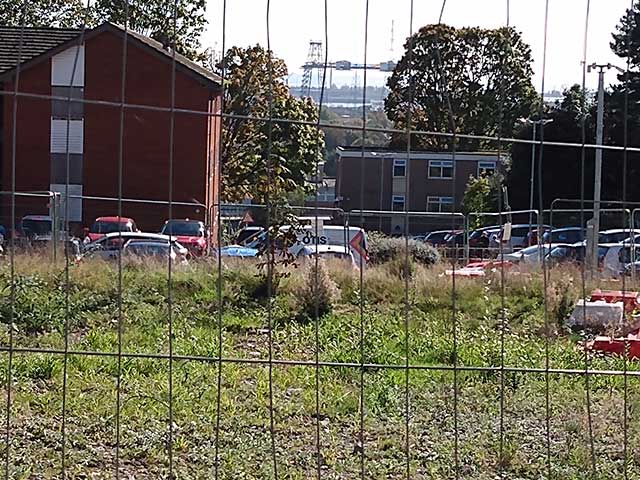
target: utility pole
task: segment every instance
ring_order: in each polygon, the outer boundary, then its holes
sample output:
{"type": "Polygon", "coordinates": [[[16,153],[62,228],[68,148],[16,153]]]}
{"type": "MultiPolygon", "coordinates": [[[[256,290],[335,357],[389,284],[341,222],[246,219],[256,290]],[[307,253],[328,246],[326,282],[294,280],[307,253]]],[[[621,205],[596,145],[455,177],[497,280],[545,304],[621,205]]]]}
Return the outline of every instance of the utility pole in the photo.
{"type": "MultiPolygon", "coordinates": [[[[530,189],[529,208],[530,212],[529,215],[529,224],[531,227],[532,221],[532,217],[534,206],[534,189],[535,169],[536,147],[536,140],[537,126],[540,125],[542,126],[553,122],[553,119],[542,119],[538,120],[524,119],[520,119],[520,122],[528,125],[532,125],[532,142],[530,174],[530,189]]],[[[541,239],[538,239],[539,244],[541,239]]],[[[542,212],[542,205],[540,209],[542,212]]],[[[542,179],[538,180],[542,182],[542,179]]],[[[531,228],[529,232],[531,232],[531,228]]]]}
{"type": "Polygon", "coordinates": [[[624,74],[624,70],[611,64],[598,64],[594,63],[587,66],[587,73],[598,68],[598,86],[597,109],[596,147],[595,156],[594,192],[593,199],[593,236],[591,242],[587,241],[586,249],[588,253],[587,257],[590,262],[590,267],[595,270],[598,265],[598,239],[600,228],[600,214],[602,171],[602,152],[603,136],[604,96],[604,73],[613,67],[624,74]]]}

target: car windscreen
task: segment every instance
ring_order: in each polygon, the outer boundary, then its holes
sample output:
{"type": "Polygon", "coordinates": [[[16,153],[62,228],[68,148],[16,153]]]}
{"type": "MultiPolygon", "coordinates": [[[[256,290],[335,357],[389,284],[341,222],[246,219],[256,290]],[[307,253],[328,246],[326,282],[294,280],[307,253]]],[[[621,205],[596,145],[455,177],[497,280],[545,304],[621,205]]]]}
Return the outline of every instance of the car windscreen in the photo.
{"type": "Polygon", "coordinates": [[[599,235],[599,242],[606,243],[618,243],[629,239],[632,235],[630,231],[622,232],[608,233],[599,235]]]}
{"type": "Polygon", "coordinates": [[[318,255],[322,258],[327,258],[345,260],[351,259],[349,255],[343,252],[319,252],[318,255]]]}
{"type": "Polygon", "coordinates": [[[126,252],[130,254],[141,256],[165,256],[169,254],[169,247],[167,244],[155,243],[131,243],[126,246],[126,252]]]}
{"type": "Polygon", "coordinates": [[[552,243],[576,243],[584,240],[583,236],[583,232],[579,230],[564,230],[560,231],[553,231],[551,234],[551,239],[552,243]]]}
{"type": "Polygon", "coordinates": [[[162,228],[161,233],[166,235],[189,236],[204,236],[204,231],[200,222],[190,221],[170,221],[165,224],[162,228]]]}
{"type": "Polygon", "coordinates": [[[449,236],[450,232],[435,232],[431,234],[430,234],[426,237],[426,241],[429,242],[440,242],[444,241],[445,237],[449,236]]]}
{"type": "Polygon", "coordinates": [[[89,231],[92,233],[104,234],[121,231],[122,232],[129,232],[133,231],[131,223],[127,222],[117,222],[99,221],[95,221],[92,225],[89,231]]]}
{"type": "Polygon", "coordinates": [[[558,260],[568,258],[571,256],[571,251],[570,247],[554,247],[549,254],[550,257],[558,260]]]}
{"type": "Polygon", "coordinates": [[[24,219],[22,222],[22,228],[25,233],[32,233],[36,235],[47,235],[52,233],[52,222],[49,220],[39,220],[24,219]]]}
{"type": "Polygon", "coordinates": [[[236,239],[236,243],[242,245],[248,244],[254,241],[260,237],[263,232],[262,230],[258,230],[252,229],[250,230],[246,229],[242,229],[238,234],[236,239]]]}

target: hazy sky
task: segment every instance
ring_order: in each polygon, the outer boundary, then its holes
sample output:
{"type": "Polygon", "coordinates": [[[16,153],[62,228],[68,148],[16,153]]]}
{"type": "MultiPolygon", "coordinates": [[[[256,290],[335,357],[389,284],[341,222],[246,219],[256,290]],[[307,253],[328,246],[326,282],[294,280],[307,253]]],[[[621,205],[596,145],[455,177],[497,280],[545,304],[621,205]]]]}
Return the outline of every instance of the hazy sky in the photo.
{"type": "MultiPolygon", "coordinates": [[[[549,0],[549,17],[545,90],[558,89],[576,83],[581,83],[583,46],[587,0],[549,0]]],[[[287,62],[290,72],[297,72],[307,57],[310,39],[324,40],[324,0],[271,0],[270,19],[271,46],[275,53],[287,62]]],[[[404,42],[409,33],[410,0],[369,0],[369,21],[368,64],[401,57],[404,42]],[[391,33],[392,21],[394,25],[394,43],[391,51],[391,33]]],[[[362,64],[364,58],[365,0],[328,0],[329,61],[345,59],[362,64]]],[[[615,63],[624,68],[626,62],[612,54],[610,48],[611,34],[632,0],[591,0],[587,55],[588,62],[615,63]]],[[[258,43],[267,46],[266,16],[267,0],[226,0],[226,46],[245,46],[258,43]]],[[[545,0],[510,0],[510,23],[522,33],[525,41],[531,45],[534,58],[535,87],[541,89],[543,52],[545,0]]],[[[459,27],[464,26],[498,27],[507,23],[507,0],[448,0],[442,22],[459,27]]],[[[208,30],[203,39],[204,45],[222,49],[222,0],[207,0],[208,30]]],[[[437,22],[443,0],[414,0],[414,31],[424,25],[437,22]]],[[[356,84],[353,73],[334,74],[333,83],[356,84]]],[[[381,84],[385,77],[376,72],[368,74],[368,84],[381,84]]],[[[597,76],[593,73],[587,76],[587,86],[594,89],[597,84],[597,76]]],[[[615,73],[611,71],[606,80],[615,82],[615,73]]],[[[357,81],[362,85],[362,73],[357,81]]]]}

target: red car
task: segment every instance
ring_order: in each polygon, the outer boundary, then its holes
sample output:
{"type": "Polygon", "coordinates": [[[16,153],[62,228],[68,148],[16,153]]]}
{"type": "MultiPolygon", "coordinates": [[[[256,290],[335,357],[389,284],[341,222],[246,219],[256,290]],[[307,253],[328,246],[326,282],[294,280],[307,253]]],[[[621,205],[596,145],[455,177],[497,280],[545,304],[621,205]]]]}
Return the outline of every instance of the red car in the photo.
{"type": "Polygon", "coordinates": [[[122,232],[137,232],[139,231],[134,220],[130,218],[114,216],[108,216],[104,217],[97,217],[91,227],[85,230],[85,243],[91,242],[99,239],[108,233],[121,231],[122,232]]]}
{"type": "Polygon", "coordinates": [[[178,242],[189,250],[190,253],[195,256],[202,256],[208,254],[210,236],[203,222],[197,220],[183,219],[171,219],[166,221],[160,232],[161,234],[168,235],[175,237],[178,242]]]}

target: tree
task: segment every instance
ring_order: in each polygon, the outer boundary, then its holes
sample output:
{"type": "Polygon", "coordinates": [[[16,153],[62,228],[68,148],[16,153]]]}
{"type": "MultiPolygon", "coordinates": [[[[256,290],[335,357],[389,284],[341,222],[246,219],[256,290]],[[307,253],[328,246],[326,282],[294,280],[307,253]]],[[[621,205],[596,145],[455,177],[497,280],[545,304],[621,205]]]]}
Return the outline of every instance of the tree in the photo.
{"type": "Polygon", "coordinates": [[[484,212],[488,211],[489,197],[491,188],[490,186],[489,179],[485,174],[478,177],[470,176],[466,186],[462,202],[463,212],[466,214],[484,212]]]}
{"type": "Polygon", "coordinates": [[[303,100],[293,97],[284,81],[287,76],[287,67],[281,59],[273,57],[272,53],[257,45],[249,48],[234,47],[228,50],[218,68],[225,72],[225,113],[232,116],[224,117],[221,142],[222,155],[222,197],[227,201],[239,201],[250,197],[256,203],[264,203],[268,197],[270,202],[285,201],[288,194],[305,187],[306,179],[315,172],[316,165],[321,159],[324,146],[323,135],[313,124],[317,121],[317,109],[310,99],[303,100]],[[271,123],[262,119],[271,117],[275,119],[271,123]],[[300,124],[295,121],[306,122],[311,124],[300,124]]]}
{"type": "Polygon", "coordinates": [[[24,19],[22,14],[23,2],[12,0],[0,0],[0,23],[6,25],[19,26],[23,23],[27,26],[78,28],[84,23],[90,28],[107,21],[123,25],[127,23],[129,29],[150,37],[166,45],[172,45],[175,37],[176,51],[194,60],[204,61],[199,40],[206,26],[205,9],[207,0],[181,0],[177,2],[162,0],[127,0],[114,0],[94,0],[87,10],[84,0],[29,0],[24,11],[24,19]],[[174,34],[174,4],[177,8],[175,35],[174,34]]]}
{"type": "MultiPolygon", "coordinates": [[[[502,193],[502,185],[504,178],[501,173],[497,172],[491,175],[482,175],[478,177],[470,176],[465,189],[462,204],[462,209],[465,214],[486,212],[494,212],[498,211],[499,204],[502,193]]],[[[482,224],[482,217],[474,217],[475,224],[471,228],[479,228],[482,224]]]]}
{"type": "Polygon", "coordinates": [[[43,27],[72,28],[77,27],[82,24],[85,14],[86,5],[80,0],[30,0],[25,2],[16,0],[0,0],[0,24],[8,26],[21,26],[24,22],[24,26],[43,27]]]}
{"type": "Polygon", "coordinates": [[[200,38],[206,26],[205,10],[206,6],[206,0],[181,0],[177,1],[157,0],[96,0],[92,8],[93,12],[94,22],[99,23],[108,21],[124,25],[127,21],[129,28],[169,46],[172,46],[175,38],[176,51],[192,59],[202,62],[206,60],[201,50],[200,38]],[[174,33],[174,14],[175,16],[175,36],[174,33]]]}
{"type": "MultiPolygon", "coordinates": [[[[405,52],[388,81],[390,93],[385,101],[385,111],[398,129],[406,129],[410,121],[410,129],[422,131],[451,132],[451,127],[447,95],[455,118],[457,133],[491,136],[511,136],[519,117],[529,116],[537,102],[537,95],[531,82],[532,72],[532,55],[529,47],[513,28],[483,29],[475,27],[458,29],[442,24],[424,26],[405,42],[405,52]]],[[[433,150],[447,149],[451,141],[447,138],[424,135],[413,135],[411,140],[416,149],[433,150]]],[[[485,142],[473,139],[460,139],[459,148],[473,150],[485,146],[485,142]]],[[[393,141],[395,148],[406,145],[406,135],[395,135],[393,141]]]]}
{"type": "MultiPolygon", "coordinates": [[[[582,188],[582,174],[584,165],[585,199],[593,199],[594,149],[583,150],[579,147],[556,146],[545,144],[542,153],[542,191],[544,208],[550,208],[552,201],[557,198],[580,199],[582,188]]],[[[595,136],[594,115],[595,106],[592,95],[582,91],[580,85],[574,85],[565,91],[561,101],[545,109],[544,119],[553,121],[544,126],[544,142],[565,142],[580,145],[582,141],[582,122],[584,118],[586,143],[592,143],[595,136]]],[[[539,207],[538,173],[540,154],[540,145],[521,143],[514,143],[511,148],[512,165],[507,180],[511,205],[515,209],[528,209],[530,199],[531,163],[532,148],[535,148],[534,199],[534,209],[539,207]]],[[[530,141],[533,133],[531,125],[521,125],[514,137],[530,141]]],[[[540,141],[541,135],[539,125],[536,134],[536,140],[540,141]]],[[[564,204],[562,208],[579,208],[579,206],[564,204]]],[[[537,116],[531,120],[538,120],[537,116]]]]}
{"type": "MultiPolygon", "coordinates": [[[[633,9],[627,9],[613,33],[611,47],[615,54],[629,64],[629,76],[622,74],[618,75],[619,83],[611,88],[605,98],[605,143],[620,146],[640,147],[640,50],[640,0],[634,2],[633,9]]],[[[633,186],[640,184],[640,155],[636,152],[627,152],[626,172],[624,168],[624,153],[604,150],[603,155],[603,197],[614,194],[617,199],[622,199],[624,181],[627,185],[626,200],[638,202],[640,198],[640,191],[633,186]]]]}
{"type": "MultiPolygon", "coordinates": [[[[323,128],[326,149],[325,154],[325,174],[331,176],[335,176],[337,172],[336,157],[336,147],[341,146],[358,146],[362,145],[363,136],[362,131],[362,119],[361,115],[345,117],[341,116],[332,109],[323,107],[321,114],[321,120],[332,125],[353,127],[351,128],[323,128]]],[[[391,129],[392,125],[385,115],[384,111],[378,110],[369,110],[366,116],[366,124],[367,128],[376,129],[391,129]]],[[[365,146],[384,146],[388,145],[390,138],[388,134],[378,131],[367,131],[364,140],[365,146]]]]}

